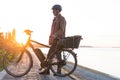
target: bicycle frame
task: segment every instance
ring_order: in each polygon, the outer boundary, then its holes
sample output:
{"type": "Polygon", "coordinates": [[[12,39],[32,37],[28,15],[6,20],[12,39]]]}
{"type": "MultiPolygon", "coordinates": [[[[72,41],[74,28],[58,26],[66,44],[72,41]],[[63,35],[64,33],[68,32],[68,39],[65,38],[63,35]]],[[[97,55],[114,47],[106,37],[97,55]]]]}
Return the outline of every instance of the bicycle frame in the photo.
{"type": "MultiPolygon", "coordinates": [[[[21,59],[23,55],[23,54],[27,48],[29,46],[33,51],[35,54],[35,49],[32,43],[32,42],[43,46],[49,48],[51,47],[47,45],[45,45],[43,44],[33,40],[31,40],[31,32],[33,31],[27,30],[23,31],[29,36],[26,43],[23,47],[22,53],[19,58],[17,62],[19,62],[21,59]]],[[[44,61],[39,61],[42,62],[44,61]]],[[[41,54],[43,55],[45,54],[41,54]]],[[[36,56],[37,56],[37,55],[36,54],[36,56]]],[[[46,56],[44,56],[44,57],[45,57],[46,56]]]]}

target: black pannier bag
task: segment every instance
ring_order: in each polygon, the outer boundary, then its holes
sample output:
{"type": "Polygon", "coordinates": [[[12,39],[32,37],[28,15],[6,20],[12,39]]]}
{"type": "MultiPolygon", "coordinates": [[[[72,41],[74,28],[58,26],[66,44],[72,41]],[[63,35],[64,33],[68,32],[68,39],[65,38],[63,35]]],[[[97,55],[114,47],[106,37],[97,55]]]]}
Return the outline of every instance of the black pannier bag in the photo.
{"type": "Polygon", "coordinates": [[[78,35],[74,36],[66,37],[65,38],[61,40],[63,41],[59,41],[62,42],[62,46],[65,48],[79,48],[80,41],[82,38],[82,36],[78,35]]]}

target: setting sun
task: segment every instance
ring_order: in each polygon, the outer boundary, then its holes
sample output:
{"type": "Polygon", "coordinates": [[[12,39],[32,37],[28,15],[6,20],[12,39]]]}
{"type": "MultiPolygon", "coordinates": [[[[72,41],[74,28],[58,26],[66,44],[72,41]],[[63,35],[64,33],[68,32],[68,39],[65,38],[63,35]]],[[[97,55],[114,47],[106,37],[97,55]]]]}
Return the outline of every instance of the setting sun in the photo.
{"type": "Polygon", "coordinates": [[[19,42],[19,43],[24,45],[25,44],[26,44],[28,38],[28,34],[27,36],[24,32],[18,33],[20,32],[16,33],[16,41],[19,42]]]}

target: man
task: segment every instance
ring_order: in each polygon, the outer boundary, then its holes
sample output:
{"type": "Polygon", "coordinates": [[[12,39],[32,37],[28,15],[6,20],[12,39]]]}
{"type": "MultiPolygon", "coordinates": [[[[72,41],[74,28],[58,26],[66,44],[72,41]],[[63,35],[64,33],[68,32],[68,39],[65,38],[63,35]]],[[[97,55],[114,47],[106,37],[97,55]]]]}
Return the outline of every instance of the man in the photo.
{"type": "MultiPolygon", "coordinates": [[[[54,17],[51,29],[51,32],[49,38],[49,43],[51,46],[50,50],[49,51],[47,57],[48,55],[48,57],[52,54],[50,53],[54,51],[56,47],[56,43],[55,39],[57,38],[58,39],[64,38],[65,36],[66,22],[65,18],[59,13],[63,10],[62,9],[61,5],[57,4],[52,7],[54,17]]],[[[43,72],[39,74],[49,74],[49,69],[47,69],[43,72]]],[[[58,59],[59,58],[60,58],[61,55],[56,55],[58,59]]],[[[60,72],[59,65],[58,67],[58,72],[60,72]]]]}
{"type": "Polygon", "coordinates": [[[52,7],[53,13],[54,17],[55,16],[53,20],[51,31],[51,32],[50,36],[49,41],[50,46],[52,44],[54,39],[57,38],[64,38],[65,36],[66,20],[65,19],[60,13],[62,9],[63,8],[59,5],[55,5],[52,7]]]}

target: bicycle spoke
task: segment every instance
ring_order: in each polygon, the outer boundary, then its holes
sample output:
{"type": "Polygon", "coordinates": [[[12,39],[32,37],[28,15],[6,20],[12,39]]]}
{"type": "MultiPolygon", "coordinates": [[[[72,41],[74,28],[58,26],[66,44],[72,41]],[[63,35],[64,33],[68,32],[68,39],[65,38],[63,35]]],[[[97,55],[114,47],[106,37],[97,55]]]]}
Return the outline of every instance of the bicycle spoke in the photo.
{"type": "MultiPolygon", "coordinates": [[[[52,72],[59,76],[63,77],[71,74],[75,69],[77,65],[77,61],[75,53],[69,50],[64,50],[66,51],[61,51],[60,55],[61,53],[61,60],[60,61],[58,60],[55,61],[55,59],[51,66],[51,68],[52,72]],[[70,66],[71,63],[74,63],[73,66],[70,66]]],[[[52,61],[51,60],[51,62],[52,62],[52,61]]]]}

